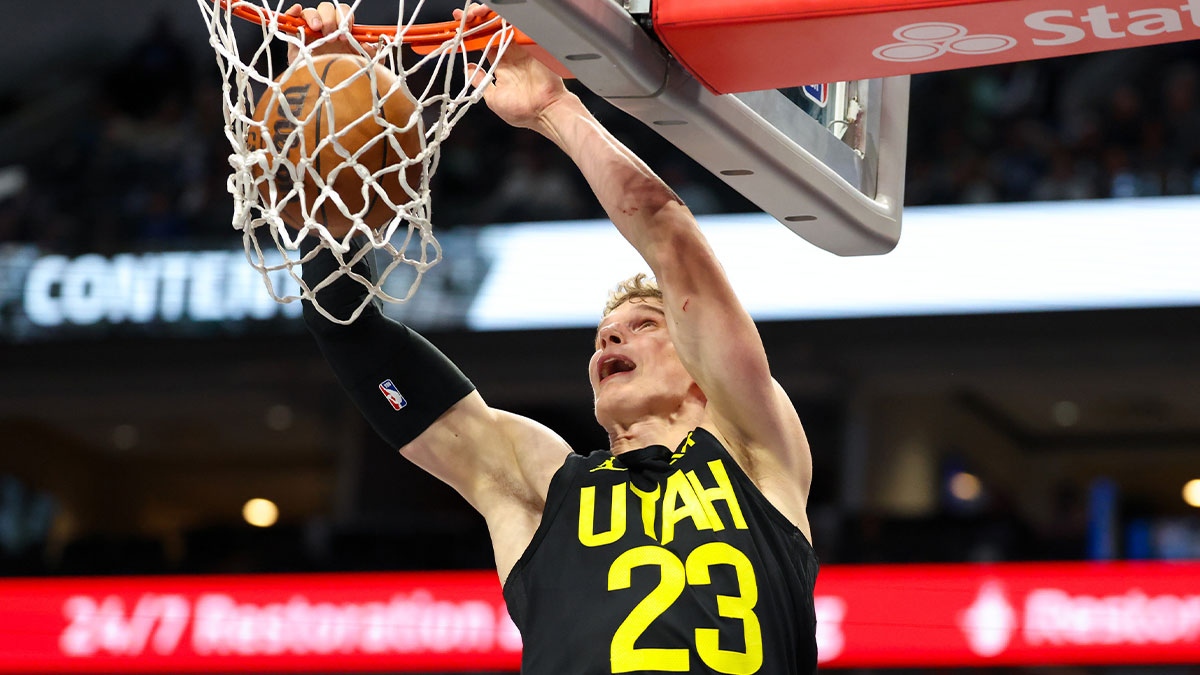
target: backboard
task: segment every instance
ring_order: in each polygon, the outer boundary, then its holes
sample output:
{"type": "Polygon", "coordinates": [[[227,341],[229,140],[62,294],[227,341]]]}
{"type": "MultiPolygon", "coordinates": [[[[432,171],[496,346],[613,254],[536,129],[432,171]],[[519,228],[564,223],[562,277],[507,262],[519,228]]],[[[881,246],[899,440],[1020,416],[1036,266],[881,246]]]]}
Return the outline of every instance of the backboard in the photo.
{"type": "Polygon", "coordinates": [[[904,76],[836,83],[793,82],[791,88],[719,93],[690,73],[654,33],[651,0],[482,0],[568,68],[585,87],[646,124],[796,234],[824,249],[842,256],[881,254],[892,250],[899,237],[903,196],[908,106],[908,78],[904,76]]]}

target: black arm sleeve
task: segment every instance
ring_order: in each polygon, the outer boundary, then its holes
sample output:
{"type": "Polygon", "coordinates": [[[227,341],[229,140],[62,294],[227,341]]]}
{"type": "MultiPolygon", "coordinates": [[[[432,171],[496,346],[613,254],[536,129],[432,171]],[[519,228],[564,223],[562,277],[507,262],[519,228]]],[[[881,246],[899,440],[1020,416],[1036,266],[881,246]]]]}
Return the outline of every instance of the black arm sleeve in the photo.
{"type": "MultiPolygon", "coordinates": [[[[306,324],[343,387],[377,433],[394,448],[401,448],[416,438],[450,408],[474,390],[474,386],[451,361],[423,337],[406,326],[383,315],[374,299],[353,323],[346,325],[330,322],[306,300],[303,313],[306,324]]],[[[368,293],[366,288],[347,276],[342,276],[317,293],[318,302],[332,315],[339,318],[348,317],[368,293]]],[[[303,265],[302,276],[311,289],[338,268],[337,260],[330,251],[321,248],[317,255],[303,265]]],[[[353,268],[364,277],[374,278],[367,255],[353,268]]],[[[315,247],[306,237],[302,245],[305,255],[315,247]]]]}

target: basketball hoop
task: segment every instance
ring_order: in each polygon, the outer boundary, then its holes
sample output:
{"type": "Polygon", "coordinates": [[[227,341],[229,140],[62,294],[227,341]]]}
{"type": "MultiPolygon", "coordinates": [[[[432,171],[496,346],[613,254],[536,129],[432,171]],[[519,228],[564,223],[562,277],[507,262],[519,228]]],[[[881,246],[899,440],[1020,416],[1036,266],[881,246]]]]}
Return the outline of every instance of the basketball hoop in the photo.
{"type": "MultiPolygon", "coordinates": [[[[494,13],[470,22],[463,20],[421,25],[414,21],[426,0],[398,1],[395,25],[341,25],[317,37],[307,35],[303,20],[283,14],[284,0],[197,0],[207,23],[223,82],[223,106],[226,135],[231,145],[229,189],[234,199],[233,227],[242,232],[247,259],[262,275],[274,300],[285,303],[307,298],[321,314],[338,323],[351,324],[374,298],[393,303],[406,302],[416,291],[425,273],[441,260],[441,250],[432,228],[429,183],[438,165],[441,143],[483,91],[469,85],[475,67],[490,72],[516,32],[494,13]],[[348,317],[334,317],[316,302],[316,292],[344,275],[368,289],[362,304],[348,317]],[[300,275],[300,266],[323,249],[329,249],[339,262],[337,271],[309,286],[300,275]],[[314,52],[349,35],[354,54],[340,60],[336,82],[322,56],[314,52]],[[392,262],[381,265],[377,280],[350,272],[352,264],[374,251],[382,251],[392,262]],[[270,275],[285,269],[300,285],[300,295],[278,295],[270,275]],[[271,45],[292,46],[299,54],[289,64],[271,45]],[[400,274],[388,286],[407,290],[393,294],[382,289],[393,274],[400,274]],[[283,255],[282,262],[262,250],[272,245],[283,255]],[[317,246],[304,255],[300,245],[307,238],[317,246]]],[[[349,2],[356,14],[362,0],[349,2]]]]}

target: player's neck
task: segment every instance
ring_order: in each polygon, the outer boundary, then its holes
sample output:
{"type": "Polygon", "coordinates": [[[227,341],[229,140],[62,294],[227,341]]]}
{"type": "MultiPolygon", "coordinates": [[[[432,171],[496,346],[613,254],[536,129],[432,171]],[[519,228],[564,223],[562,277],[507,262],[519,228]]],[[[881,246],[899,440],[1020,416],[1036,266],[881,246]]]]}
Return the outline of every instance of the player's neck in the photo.
{"type": "Polygon", "coordinates": [[[611,453],[615,455],[653,445],[663,445],[671,449],[684,438],[686,434],[707,421],[707,417],[702,408],[699,412],[685,409],[668,416],[648,416],[626,423],[615,424],[608,429],[611,453]]]}

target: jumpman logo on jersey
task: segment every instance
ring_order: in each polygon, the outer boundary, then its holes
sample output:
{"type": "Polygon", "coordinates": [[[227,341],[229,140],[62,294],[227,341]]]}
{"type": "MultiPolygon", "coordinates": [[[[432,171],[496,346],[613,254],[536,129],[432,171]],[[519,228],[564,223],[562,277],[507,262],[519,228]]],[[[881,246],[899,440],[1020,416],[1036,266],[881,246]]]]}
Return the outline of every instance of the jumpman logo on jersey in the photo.
{"type": "Polygon", "coordinates": [[[599,465],[589,470],[589,472],[595,472],[603,470],[620,471],[627,471],[626,467],[615,465],[616,459],[615,457],[610,457],[599,465]]]}
{"type": "Polygon", "coordinates": [[[685,440],[671,456],[670,463],[672,464],[685,456],[689,448],[695,445],[695,441],[693,438],[693,432],[689,432],[685,440]]]}

